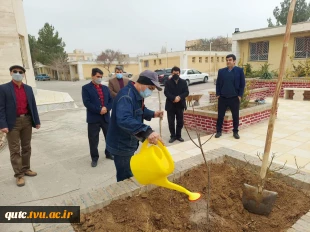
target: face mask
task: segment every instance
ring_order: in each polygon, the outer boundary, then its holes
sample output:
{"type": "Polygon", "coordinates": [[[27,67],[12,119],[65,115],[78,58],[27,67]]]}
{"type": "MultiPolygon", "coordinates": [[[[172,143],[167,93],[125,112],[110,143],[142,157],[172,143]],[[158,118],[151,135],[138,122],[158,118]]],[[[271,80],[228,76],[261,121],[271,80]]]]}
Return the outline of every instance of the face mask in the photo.
{"type": "Polygon", "coordinates": [[[174,80],[178,80],[179,79],[179,75],[175,74],[174,73],[173,78],[174,80]]]}
{"type": "Polygon", "coordinates": [[[117,79],[121,79],[123,76],[123,74],[121,73],[117,73],[116,75],[117,79]]]}
{"type": "Polygon", "coordinates": [[[145,91],[140,91],[140,95],[142,98],[146,98],[152,95],[152,91],[148,88],[147,87],[145,91]]]}
{"type": "Polygon", "coordinates": [[[18,73],[13,73],[12,76],[13,79],[18,82],[21,82],[23,78],[23,75],[22,75],[18,73]]]}
{"type": "Polygon", "coordinates": [[[96,84],[101,84],[102,80],[102,78],[98,78],[94,80],[96,84]]]}

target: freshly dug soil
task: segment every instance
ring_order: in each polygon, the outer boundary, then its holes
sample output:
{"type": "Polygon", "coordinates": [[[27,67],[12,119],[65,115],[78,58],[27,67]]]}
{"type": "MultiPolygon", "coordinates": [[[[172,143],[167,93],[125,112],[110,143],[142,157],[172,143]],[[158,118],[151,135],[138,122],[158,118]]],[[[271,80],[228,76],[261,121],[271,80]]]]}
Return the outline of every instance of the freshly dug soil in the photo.
{"type": "MultiPolygon", "coordinates": [[[[81,215],[81,224],[74,224],[75,231],[118,232],[131,232],[142,231],[146,232],[201,231],[207,231],[207,171],[206,166],[202,165],[197,168],[186,173],[177,183],[194,192],[199,192],[203,194],[201,199],[195,202],[190,202],[185,194],[159,187],[149,192],[123,200],[114,201],[109,205],[104,208],[89,214],[81,215]]],[[[246,231],[273,232],[284,231],[294,224],[300,217],[308,212],[310,208],[310,198],[306,193],[288,186],[280,180],[276,179],[272,179],[266,183],[265,189],[278,192],[278,198],[269,217],[252,214],[244,210],[241,200],[242,198],[242,188],[244,183],[255,185],[257,178],[253,173],[248,170],[234,167],[227,163],[221,164],[211,164],[211,171],[210,226],[210,231],[223,232],[246,231]]]]}

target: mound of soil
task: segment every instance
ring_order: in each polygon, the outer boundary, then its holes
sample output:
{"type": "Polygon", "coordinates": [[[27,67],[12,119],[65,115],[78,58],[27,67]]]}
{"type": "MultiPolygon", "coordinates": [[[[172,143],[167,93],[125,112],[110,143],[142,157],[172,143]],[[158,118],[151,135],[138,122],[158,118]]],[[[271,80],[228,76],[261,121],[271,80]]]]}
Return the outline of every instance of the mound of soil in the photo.
{"type": "MultiPolygon", "coordinates": [[[[199,192],[203,194],[201,199],[195,202],[190,202],[185,194],[163,188],[157,188],[149,192],[133,197],[129,197],[125,200],[114,201],[109,205],[104,208],[89,214],[81,215],[81,223],[73,225],[75,231],[130,232],[142,231],[146,232],[201,231],[207,231],[207,171],[206,166],[202,165],[188,172],[176,182],[191,191],[199,192]]],[[[276,179],[268,180],[265,189],[278,192],[278,198],[269,217],[252,214],[244,209],[241,201],[242,197],[242,188],[244,183],[255,185],[257,178],[253,173],[248,170],[234,167],[227,163],[221,164],[211,164],[211,171],[210,225],[209,226],[210,230],[218,232],[251,231],[251,232],[258,231],[271,232],[284,231],[293,225],[298,219],[309,211],[310,207],[310,199],[308,194],[287,185],[280,180],[276,179]]]]}

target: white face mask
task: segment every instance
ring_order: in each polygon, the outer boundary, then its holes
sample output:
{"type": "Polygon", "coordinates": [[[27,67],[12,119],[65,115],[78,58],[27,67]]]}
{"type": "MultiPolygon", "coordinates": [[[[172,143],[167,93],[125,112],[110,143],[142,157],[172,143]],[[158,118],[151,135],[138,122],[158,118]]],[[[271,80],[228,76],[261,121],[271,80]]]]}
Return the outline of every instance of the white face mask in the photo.
{"type": "Polygon", "coordinates": [[[13,79],[18,82],[21,82],[23,78],[23,75],[18,73],[13,73],[12,76],[13,79]]]}
{"type": "Polygon", "coordinates": [[[101,84],[102,80],[102,78],[98,78],[94,80],[96,84],[101,84]]]}

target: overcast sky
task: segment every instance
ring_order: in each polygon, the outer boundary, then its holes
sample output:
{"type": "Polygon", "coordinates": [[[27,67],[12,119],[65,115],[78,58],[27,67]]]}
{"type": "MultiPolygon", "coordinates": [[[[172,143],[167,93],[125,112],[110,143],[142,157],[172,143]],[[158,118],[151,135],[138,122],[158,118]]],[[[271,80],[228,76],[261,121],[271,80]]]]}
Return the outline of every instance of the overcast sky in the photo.
{"type": "Polygon", "coordinates": [[[101,51],[109,48],[128,53],[132,56],[143,53],[158,52],[167,42],[169,51],[179,51],[184,50],[186,40],[231,35],[236,27],[243,31],[267,27],[267,18],[272,16],[273,9],[283,0],[218,0],[214,1],[206,0],[111,0],[25,0],[24,5],[28,33],[37,36],[39,30],[47,22],[53,25],[63,39],[66,44],[66,51],[71,52],[75,49],[82,49],[86,52],[97,54],[101,51]]]}

